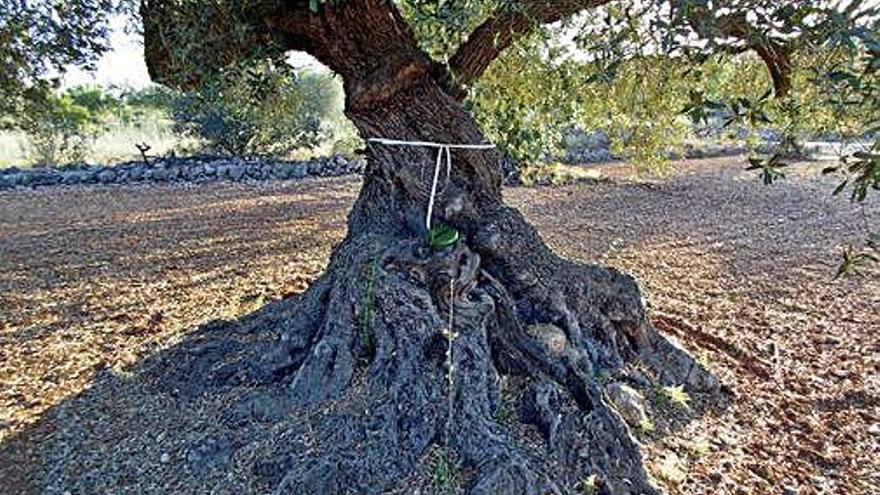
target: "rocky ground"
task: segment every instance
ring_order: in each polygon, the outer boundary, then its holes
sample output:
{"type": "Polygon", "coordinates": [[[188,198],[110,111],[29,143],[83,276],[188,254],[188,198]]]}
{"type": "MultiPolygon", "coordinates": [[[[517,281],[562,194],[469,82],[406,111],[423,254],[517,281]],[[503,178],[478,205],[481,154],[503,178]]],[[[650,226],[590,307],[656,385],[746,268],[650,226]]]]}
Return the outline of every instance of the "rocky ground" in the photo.
{"type": "MultiPolygon", "coordinates": [[[[345,213],[360,185],[356,177],[279,182],[138,184],[113,187],[98,185],[13,190],[0,193],[0,493],[265,493],[277,468],[246,469],[254,458],[270,458],[278,442],[307,435],[308,419],[293,417],[264,400],[242,402],[241,390],[192,398],[174,386],[176,350],[198,342],[208,346],[217,320],[233,320],[303,290],[325,265],[330,248],[343,237],[345,213]],[[241,449],[236,436],[218,433],[232,420],[240,434],[261,438],[241,449]]],[[[505,197],[524,212],[556,250],[571,258],[612,265],[635,274],[643,284],[655,324],[697,354],[737,395],[728,406],[696,414],[656,397],[654,425],[638,433],[656,481],[674,494],[874,494],[880,483],[880,273],[856,280],[832,281],[840,247],[863,236],[864,222],[880,222],[877,197],[863,209],[829,195],[835,182],[818,174],[821,164],[801,164],[791,169],[785,182],[767,188],[735,158],[680,162],[670,179],[634,179],[625,164],[601,168],[611,180],[554,188],[508,188],[505,197]]],[[[440,493],[437,457],[428,456],[425,471],[412,481],[426,493],[440,493]]]]}

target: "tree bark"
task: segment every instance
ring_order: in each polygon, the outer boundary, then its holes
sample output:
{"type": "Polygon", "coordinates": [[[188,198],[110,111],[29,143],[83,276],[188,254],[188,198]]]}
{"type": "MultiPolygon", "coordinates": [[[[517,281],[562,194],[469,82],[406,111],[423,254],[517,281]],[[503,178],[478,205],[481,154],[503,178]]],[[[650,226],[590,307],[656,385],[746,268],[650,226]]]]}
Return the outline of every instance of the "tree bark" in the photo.
{"type": "MultiPolygon", "coordinates": [[[[656,493],[644,469],[639,447],[608,395],[608,388],[624,384],[647,395],[658,385],[685,385],[691,392],[715,390],[716,380],[686,353],[657,333],[647,320],[640,291],[632,278],[610,268],[582,265],[557,257],[519,213],[503,204],[499,151],[453,150],[453,166],[448,177],[442,174],[433,221],[456,228],[462,236],[455,244],[438,250],[427,245],[424,221],[437,150],[370,144],[362,190],[349,215],[347,238],[333,251],[327,272],[274,319],[261,324],[281,342],[271,352],[245,355],[234,373],[225,365],[204,380],[216,383],[246,374],[256,383],[282,390],[294,407],[313,412],[313,442],[307,449],[291,444],[277,490],[278,494],[385,493],[404,484],[432,449],[438,448],[464,479],[464,491],[473,495],[574,493],[590,475],[599,480],[600,493],[656,493]]],[[[487,142],[475,121],[445,86],[392,7],[378,1],[353,0],[310,17],[310,39],[301,42],[345,79],[347,114],[363,137],[473,144],[487,142]]],[[[301,25],[279,23],[292,38],[301,25]]]]}
{"type": "MultiPolygon", "coordinates": [[[[278,493],[383,493],[404,483],[431,449],[440,447],[456,470],[466,474],[463,490],[472,495],[575,493],[589,477],[595,475],[603,494],[656,493],[646,474],[638,444],[608,395],[609,387],[627,386],[649,395],[659,385],[684,385],[691,393],[715,390],[714,378],[686,353],[659,335],[646,319],[640,291],[632,278],[612,269],[578,264],[556,257],[519,213],[505,206],[501,196],[500,155],[495,151],[453,151],[454,168],[437,199],[434,222],[456,227],[463,235],[455,245],[437,250],[426,245],[424,220],[436,149],[371,145],[362,191],[349,216],[347,238],[335,249],[327,272],[299,300],[296,316],[275,322],[283,348],[262,362],[272,367],[267,376],[281,377],[295,406],[322,412],[315,428],[318,441],[307,453],[298,453],[278,488],[278,493]],[[499,420],[500,410],[512,411],[513,420],[499,420]]],[[[428,77],[369,109],[348,111],[363,136],[459,143],[486,142],[478,127],[461,105],[428,77]]]]}

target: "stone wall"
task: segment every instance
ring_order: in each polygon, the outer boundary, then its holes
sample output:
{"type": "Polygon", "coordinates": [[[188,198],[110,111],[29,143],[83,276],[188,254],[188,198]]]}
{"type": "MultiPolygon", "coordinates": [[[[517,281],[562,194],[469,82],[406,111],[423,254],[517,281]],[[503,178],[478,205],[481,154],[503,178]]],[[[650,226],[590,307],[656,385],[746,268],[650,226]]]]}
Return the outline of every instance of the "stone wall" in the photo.
{"type": "MultiPolygon", "coordinates": [[[[22,187],[89,184],[114,184],[229,181],[282,180],[361,174],[366,163],[363,159],[353,160],[338,156],[313,159],[299,162],[207,156],[182,158],[168,157],[151,159],[149,163],[140,161],[108,166],[77,164],[54,168],[44,167],[0,169],[0,190],[22,187]]],[[[600,131],[572,134],[567,140],[567,154],[561,159],[568,164],[583,164],[615,161],[621,159],[610,151],[610,139],[600,131]]],[[[748,153],[748,148],[742,144],[705,142],[686,146],[683,154],[670,154],[671,159],[692,158],[706,158],[748,153]]],[[[505,160],[503,164],[507,184],[516,184],[518,173],[516,162],[505,160]]],[[[773,151],[773,142],[764,142],[755,150],[765,154],[773,151]]],[[[821,147],[806,147],[810,154],[820,156],[821,147]]],[[[817,146],[830,143],[809,143],[817,146]]]]}
{"type": "Polygon", "coordinates": [[[91,165],[69,165],[57,168],[39,167],[21,169],[14,167],[0,170],[0,190],[18,187],[34,187],[59,185],[157,183],[267,180],[272,179],[280,180],[335,176],[361,173],[365,165],[364,160],[350,160],[340,156],[296,162],[218,157],[168,158],[156,158],[147,163],[140,161],[109,166],[91,165]]]}

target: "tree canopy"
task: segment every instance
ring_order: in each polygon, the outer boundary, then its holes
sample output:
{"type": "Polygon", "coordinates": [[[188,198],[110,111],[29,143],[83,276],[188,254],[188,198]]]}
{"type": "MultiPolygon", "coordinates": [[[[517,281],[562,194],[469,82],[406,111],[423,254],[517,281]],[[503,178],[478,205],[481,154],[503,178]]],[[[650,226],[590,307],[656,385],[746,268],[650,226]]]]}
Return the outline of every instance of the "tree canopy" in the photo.
{"type": "MultiPolygon", "coordinates": [[[[555,1],[491,0],[433,1],[397,0],[393,11],[404,18],[420,48],[430,59],[428,69],[441,76],[451,95],[464,99],[492,63],[513,44],[528,47],[529,58],[507,56],[504,64],[520,62],[577,71],[588,60],[591,73],[578,78],[581,82],[609,81],[627,61],[650,56],[671,58],[686,69],[699,66],[718,54],[754,53],[764,64],[778,98],[790,92],[794,70],[823,48],[835,61],[819,69],[843,82],[858,80],[866,87],[878,68],[877,8],[856,0],[813,2],[757,0],[643,0],[635,3],[606,0],[555,1]]],[[[192,86],[205,77],[253,56],[279,56],[291,49],[308,51],[327,63],[327,44],[317,19],[328,19],[344,1],[211,1],[94,0],[34,2],[3,0],[4,17],[0,18],[0,58],[5,62],[0,88],[7,103],[20,102],[23,95],[52,81],[69,65],[88,65],[107,49],[108,17],[120,12],[141,18],[132,24],[144,30],[147,44],[145,52],[151,74],[155,80],[180,87],[192,86]]],[[[700,89],[701,79],[691,78],[689,88],[700,89]]]]}
{"type": "MultiPolygon", "coordinates": [[[[544,27],[562,21],[564,28],[576,31],[576,44],[611,65],[636,54],[653,53],[702,59],[714,53],[741,53],[752,49],[765,63],[780,96],[790,89],[791,54],[800,49],[828,44],[856,49],[872,42],[876,36],[870,23],[876,21],[876,9],[857,1],[803,3],[796,1],[742,0],[648,0],[637,2],[616,2],[608,0],[554,1],[503,1],[499,0],[435,1],[400,0],[393,3],[411,27],[420,47],[435,61],[445,66],[453,79],[450,84],[470,86],[506,48],[536,32],[554,33],[544,27]]],[[[142,3],[146,30],[157,30],[156,39],[176,49],[165,51],[163,61],[175,69],[166,78],[207,71],[227,64],[257,48],[316,50],[313,32],[309,33],[309,19],[343,2],[212,2],[208,5],[185,1],[142,3]],[[218,56],[199,60],[186,60],[200,53],[212,53],[218,56]],[[276,25],[268,19],[283,19],[288,25],[276,25]]],[[[158,73],[164,67],[158,59],[152,65],[158,73]]],[[[162,50],[147,50],[157,56],[162,50]]]]}
{"type": "MultiPolygon", "coordinates": [[[[740,53],[751,49],[765,62],[778,95],[784,95],[791,87],[791,54],[799,50],[823,45],[875,52],[877,9],[857,0],[813,2],[758,0],[645,0],[637,2],[617,2],[610,0],[551,1],[501,0],[426,1],[400,0],[393,3],[411,26],[419,45],[433,60],[447,67],[452,87],[471,86],[506,48],[536,32],[551,34],[556,30],[543,27],[562,21],[562,29],[575,30],[574,43],[605,63],[610,71],[628,57],[646,53],[692,57],[701,60],[714,53],[740,53]]],[[[316,50],[315,31],[309,32],[309,20],[338,5],[345,0],[283,2],[250,0],[245,2],[174,0],[170,1],[96,0],[33,2],[3,0],[4,17],[0,19],[0,53],[5,61],[3,91],[10,91],[15,84],[26,87],[73,64],[87,65],[106,50],[107,18],[115,12],[136,13],[139,2],[149,45],[146,52],[154,78],[185,85],[205,74],[230,65],[256,51],[316,50]]]]}

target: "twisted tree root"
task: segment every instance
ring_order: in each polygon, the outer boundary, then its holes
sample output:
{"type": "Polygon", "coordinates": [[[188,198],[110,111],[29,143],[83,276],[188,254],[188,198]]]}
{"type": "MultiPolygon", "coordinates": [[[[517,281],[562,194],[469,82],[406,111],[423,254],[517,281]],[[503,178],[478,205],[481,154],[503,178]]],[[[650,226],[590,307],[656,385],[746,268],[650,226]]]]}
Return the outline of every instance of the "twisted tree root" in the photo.
{"type": "Polygon", "coordinates": [[[639,445],[606,393],[608,379],[645,391],[661,384],[682,384],[691,390],[713,390],[718,382],[695,361],[656,332],[646,321],[636,284],[628,277],[608,269],[578,265],[547,256],[524,263],[499,258],[508,244],[496,237],[489,250],[479,239],[440,250],[429,249],[419,241],[363,236],[338,247],[327,273],[272,321],[255,321],[251,325],[277,336],[274,345],[225,347],[224,355],[240,353],[234,364],[201,368],[209,383],[231,381],[269,387],[308,418],[306,428],[277,459],[269,459],[254,469],[277,472],[276,494],[388,493],[412,476],[432,449],[439,447],[460,475],[461,489],[470,494],[571,494],[579,490],[586,478],[593,478],[601,494],[656,493],[645,471],[639,445]],[[502,402],[519,409],[512,420],[499,419],[502,402]],[[449,309],[454,313],[452,333],[447,332],[449,309]],[[517,383],[503,393],[502,381],[517,383]],[[452,362],[447,362],[451,335],[452,362]]]}

